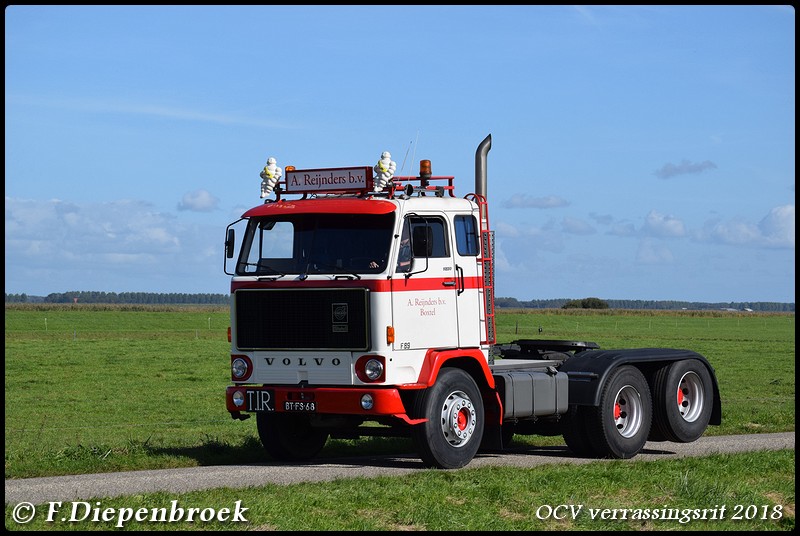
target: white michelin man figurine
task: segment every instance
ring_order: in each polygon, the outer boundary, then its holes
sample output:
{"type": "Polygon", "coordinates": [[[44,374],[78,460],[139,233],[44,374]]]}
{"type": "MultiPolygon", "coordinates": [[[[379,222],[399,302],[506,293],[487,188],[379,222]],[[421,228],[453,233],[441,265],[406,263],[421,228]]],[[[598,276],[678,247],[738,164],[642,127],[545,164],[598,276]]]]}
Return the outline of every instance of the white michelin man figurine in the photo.
{"type": "Polygon", "coordinates": [[[381,155],[381,158],[374,167],[375,176],[374,181],[374,192],[381,192],[390,182],[396,169],[396,163],[391,160],[391,155],[388,151],[384,151],[381,155]]]}
{"type": "Polygon", "coordinates": [[[266,165],[261,172],[260,175],[262,179],[261,188],[261,198],[266,198],[271,194],[275,186],[282,176],[282,169],[276,165],[276,159],[273,157],[269,157],[266,165]]]}

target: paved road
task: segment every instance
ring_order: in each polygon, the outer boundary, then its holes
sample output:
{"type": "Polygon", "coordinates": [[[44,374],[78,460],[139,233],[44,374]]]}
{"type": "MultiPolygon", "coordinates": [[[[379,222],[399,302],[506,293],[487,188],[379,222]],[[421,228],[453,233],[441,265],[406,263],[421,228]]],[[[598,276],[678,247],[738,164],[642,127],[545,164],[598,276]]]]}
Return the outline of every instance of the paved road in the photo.
{"type": "MultiPolygon", "coordinates": [[[[16,504],[23,501],[39,504],[51,501],[73,501],[104,498],[160,491],[175,493],[223,487],[240,488],[270,484],[288,484],[313,481],[330,481],[338,478],[401,475],[424,470],[419,458],[408,456],[382,456],[327,459],[302,465],[287,465],[273,464],[216,466],[24,479],[5,480],[5,504],[16,504]]],[[[765,450],[795,449],[795,432],[784,433],[702,437],[694,443],[685,444],[648,442],[641,454],[629,461],[671,459],[720,453],[730,453],[765,450]]],[[[573,457],[565,447],[520,447],[496,454],[480,454],[466,467],[505,466],[531,467],[553,463],[589,463],[597,460],[573,457]]]]}

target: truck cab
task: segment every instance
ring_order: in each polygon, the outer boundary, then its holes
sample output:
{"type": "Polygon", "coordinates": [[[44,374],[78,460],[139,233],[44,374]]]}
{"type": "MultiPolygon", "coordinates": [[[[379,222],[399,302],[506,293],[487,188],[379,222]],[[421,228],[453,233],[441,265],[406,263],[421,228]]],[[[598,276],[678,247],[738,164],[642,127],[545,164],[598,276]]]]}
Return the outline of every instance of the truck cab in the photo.
{"type": "MultiPolygon", "coordinates": [[[[538,433],[557,429],[575,450],[624,457],[636,455],[649,435],[653,411],[647,375],[682,359],[693,359],[692,378],[698,377],[687,397],[702,404],[700,419],[690,435],[703,431],[719,401],[713,372],[702,357],[674,351],[606,354],[600,361],[596,344],[572,341],[516,341],[509,345],[495,345],[493,243],[486,199],[486,156],[492,144],[488,136],[477,148],[475,192],[457,198],[452,176],[433,176],[429,159],[421,161],[419,175],[376,182],[372,172],[383,173],[383,165],[299,170],[287,167],[286,178],[275,189],[275,197],[249,210],[226,230],[226,273],[231,276],[231,385],[226,392],[226,407],[234,419],[256,418],[259,435],[267,452],[278,460],[301,460],[315,456],[330,437],[357,437],[363,435],[411,436],[425,465],[454,469],[468,464],[480,448],[501,448],[515,432],[538,433]],[[637,407],[619,445],[594,444],[574,430],[607,418],[585,416],[606,403],[605,388],[621,375],[620,369],[636,384],[615,393],[617,408],[635,395],[643,400],[637,407]]],[[[681,387],[671,378],[667,386],[673,398],[681,387]]],[[[606,425],[620,427],[620,416],[606,425]]],[[[661,413],[674,417],[672,405],[661,413]]],[[[664,437],[676,437],[668,425],[664,437]]]]}

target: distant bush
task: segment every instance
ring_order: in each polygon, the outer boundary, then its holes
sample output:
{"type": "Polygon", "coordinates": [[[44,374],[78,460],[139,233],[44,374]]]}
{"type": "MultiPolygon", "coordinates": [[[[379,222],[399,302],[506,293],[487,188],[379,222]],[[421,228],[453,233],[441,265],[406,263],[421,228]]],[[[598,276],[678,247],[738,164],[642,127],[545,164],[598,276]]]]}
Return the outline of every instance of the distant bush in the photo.
{"type": "Polygon", "coordinates": [[[590,297],[579,300],[571,300],[562,306],[562,308],[567,309],[573,308],[590,309],[609,309],[609,304],[605,301],[595,297],[590,297]]]}

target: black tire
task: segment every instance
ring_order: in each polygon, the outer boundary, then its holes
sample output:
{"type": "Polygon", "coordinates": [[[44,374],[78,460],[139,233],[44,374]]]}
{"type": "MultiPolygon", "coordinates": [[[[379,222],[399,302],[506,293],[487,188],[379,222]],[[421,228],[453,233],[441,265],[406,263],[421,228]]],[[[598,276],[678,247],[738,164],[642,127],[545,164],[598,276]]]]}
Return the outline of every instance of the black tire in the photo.
{"type": "Polygon", "coordinates": [[[418,453],[425,466],[446,469],[453,469],[465,466],[473,459],[478,450],[482,439],[485,419],[483,402],[480,391],[472,377],[461,369],[447,368],[441,371],[434,385],[418,396],[415,405],[415,413],[427,419],[425,423],[414,426],[412,430],[412,437],[418,453]]]}
{"type": "Polygon", "coordinates": [[[501,427],[502,445],[504,449],[509,447],[512,443],[516,428],[516,425],[511,423],[504,423],[501,427]]]}
{"type": "Polygon", "coordinates": [[[560,422],[561,432],[567,446],[575,455],[583,457],[594,457],[595,453],[590,440],[588,418],[589,412],[591,408],[575,405],[571,405],[567,413],[563,415],[560,422]]]}
{"type": "Polygon", "coordinates": [[[256,417],[259,437],[266,451],[272,458],[282,461],[298,461],[312,459],[323,449],[328,437],[328,432],[312,427],[309,416],[269,412],[257,412],[256,417]]]}
{"type": "Polygon", "coordinates": [[[713,404],[713,387],[711,374],[703,363],[697,360],[682,360],[666,365],[655,372],[653,379],[653,427],[657,436],[673,442],[686,443],[695,441],[704,433],[710,421],[713,404]]]}
{"type": "Polygon", "coordinates": [[[589,409],[588,421],[590,441],[595,455],[599,457],[623,459],[631,458],[640,452],[648,438],[652,421],[652,404],[650,391],[646,378],[635,366],[623,366],[611,372],[602,392],[600,405],[589,409]]]}

